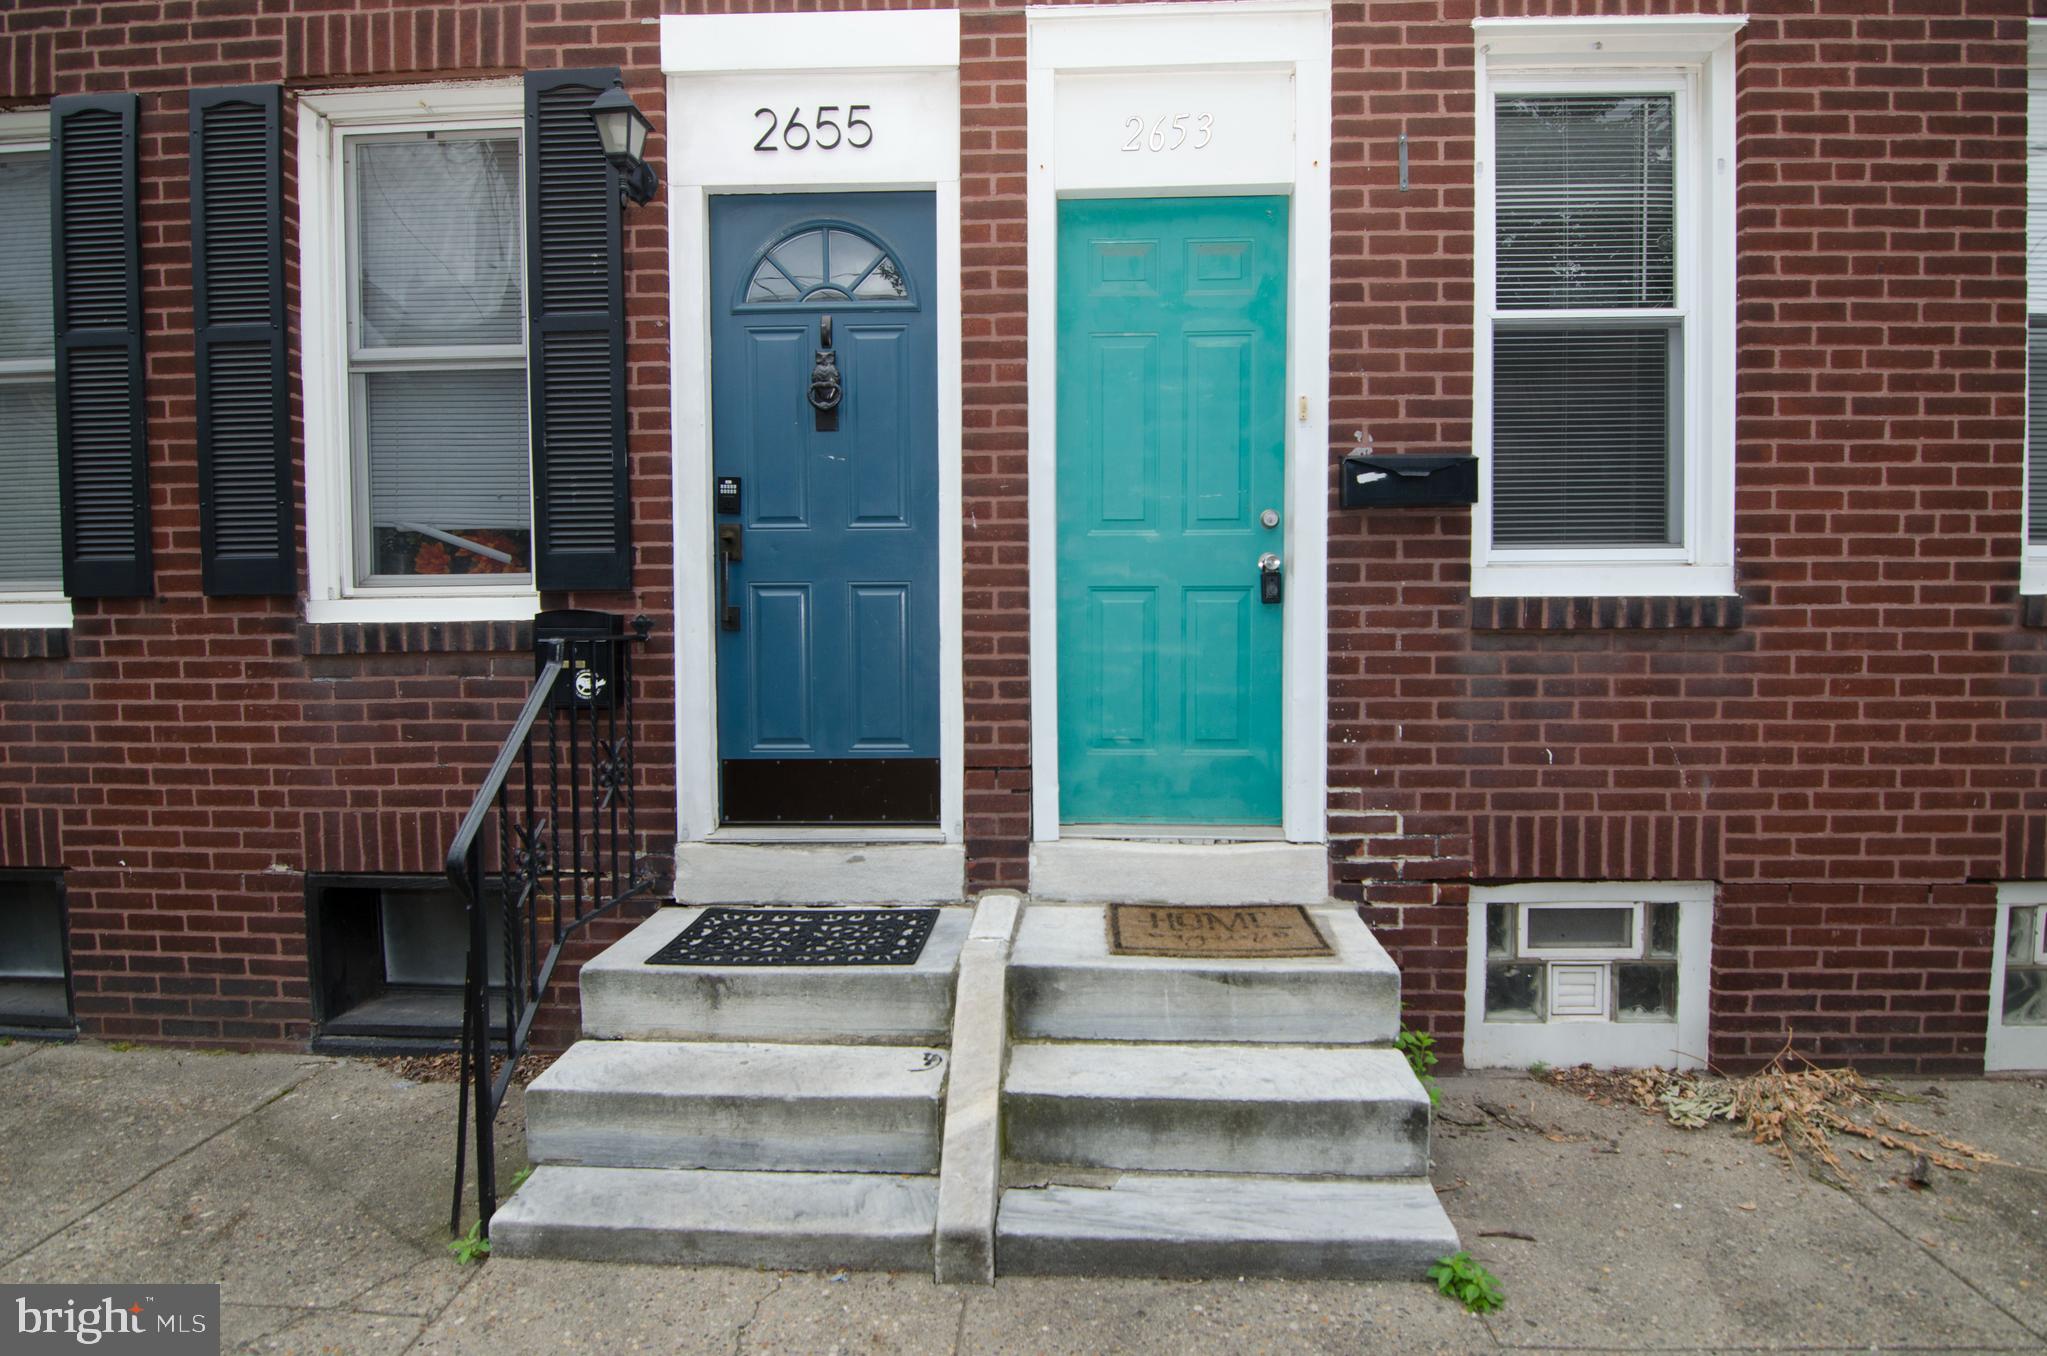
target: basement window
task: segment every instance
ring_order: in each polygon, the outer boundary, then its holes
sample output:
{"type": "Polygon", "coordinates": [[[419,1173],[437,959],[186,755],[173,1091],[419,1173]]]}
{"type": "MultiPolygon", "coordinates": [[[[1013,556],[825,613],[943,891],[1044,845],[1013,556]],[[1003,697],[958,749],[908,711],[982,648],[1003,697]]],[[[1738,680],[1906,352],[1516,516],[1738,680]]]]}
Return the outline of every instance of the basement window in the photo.
{"type": "Polygon", "coordinates": [[[59,872],[0,872],[0,1029],[33,1032],[73,1029],[64,897],[59,872]]]}
{"type": "Polygon", "coordinates": [[[1539,1060],[1560,1064],[1699,1064],[1705,1057],[1705,994],[1709,976],[1711,886],[1694,884],[1541,883],[1473,890],[1465,1061],[1471,1067],[1524,1066],[1539,1060]]]}
{"type": "Polygon", "coordinates": [[[2000,886],[1985,1070],[2047,1070],[2047,883],[2014,883],[2000,886]]]}
{"type": "MultiPolygon", "coordinates": [[[[402,876],[316,876],[309,879],[308,900],[314,1006],[321,1041],[445,1046],[459,1037],[469,931],[464,899],[443,878],[402,876]]],[[[500,911],[492,909],[486,915],[491,957],[503,957],[503,930],[500,911]]],[[[502,976],[502,959],[493,968],[502,976]]]]}

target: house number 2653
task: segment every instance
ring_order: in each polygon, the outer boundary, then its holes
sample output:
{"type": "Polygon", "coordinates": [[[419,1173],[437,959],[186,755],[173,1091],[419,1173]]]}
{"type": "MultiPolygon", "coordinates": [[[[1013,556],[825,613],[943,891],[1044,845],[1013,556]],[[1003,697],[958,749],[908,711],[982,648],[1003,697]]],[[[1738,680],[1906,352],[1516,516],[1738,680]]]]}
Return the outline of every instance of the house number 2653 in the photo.
{"type": "Polygon", "coordinates": [[[816,106],[809,123],[805,121],[801,107],[792,109],[785,119],[773,108],[763,107],[756,110],[755,119],[765,119],[767,124],[754,145],[756,152],[799,151],[811,146],[827,151],[843,146],[861,150],[872,144],[875,130],[862,115],[871,111],[871,105],[845,105],[843,125],[840,120],[841,106],[816,106]]]}
{"type": "Polygon", "coordinates": [[[1191,141],[1192,148],[1198,150],[1209,145],[1213,137],[1213,114],[1203,113],[1163,114],[1147,127],[1145,119],[1137,116],[1126,118],[1122,125],[1126,138],[1121,147],[1121,151],[1131,153],[1143,151],[1157,152],[1177,150],[1191,141]]]}

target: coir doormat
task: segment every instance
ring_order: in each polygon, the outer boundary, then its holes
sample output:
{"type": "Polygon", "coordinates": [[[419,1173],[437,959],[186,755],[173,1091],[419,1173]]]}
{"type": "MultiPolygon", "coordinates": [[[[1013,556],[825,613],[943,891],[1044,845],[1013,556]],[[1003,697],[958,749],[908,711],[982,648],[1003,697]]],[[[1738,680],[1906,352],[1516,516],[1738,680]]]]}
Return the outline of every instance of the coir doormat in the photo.
{"type": "Polygon", "coordinates": [[[1120,903],[1109,905],[1108,917],[1110,952],[1123,955],[1212,958],[1261,958],[1328,957],[1335,953],[1302,905],[1268,906],[1194,907],[1120,903]]]}
{"type": "Polygon", "coordinates": [[[648,958],[647,964],[679,966],[846,966],[911,965],[917,961],[938,917],[937,908],[808,909],[763,909],[716,906],[707,908],[667,944],[648,958]]]}

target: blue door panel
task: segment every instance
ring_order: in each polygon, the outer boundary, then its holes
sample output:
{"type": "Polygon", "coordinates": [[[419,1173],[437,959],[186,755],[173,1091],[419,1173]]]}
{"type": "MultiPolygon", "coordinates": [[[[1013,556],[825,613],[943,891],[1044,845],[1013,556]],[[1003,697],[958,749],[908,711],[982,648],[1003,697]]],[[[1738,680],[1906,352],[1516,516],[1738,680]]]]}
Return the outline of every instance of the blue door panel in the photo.
{"type": "Polygon", "coordinates": [[[717,520],[742,526],[743,556],[729,566],[729,588],[740,609],[739,628],[717,630],[718,755],[721,760],[937,759],[938,755],[937,426],[934,197],[929,192],[716,196],[711,201],[713,472],[742,481],[741,513],[717,520]],[[808,398],[822,320],[829,317],[843,393],[835,430],[821,430],[808,398]],[[807,267],[825,267],[825,249],[833,250],[826,286],[841,284],[855,293],[791,301],[807,267]],[[774,297],[747,299],[767,250],[792,241],[779,256],[789,272],[771,275],[774,297]],[[889,282],[858,280],[875,253],[872,241],[884,248],[889,282]]]}

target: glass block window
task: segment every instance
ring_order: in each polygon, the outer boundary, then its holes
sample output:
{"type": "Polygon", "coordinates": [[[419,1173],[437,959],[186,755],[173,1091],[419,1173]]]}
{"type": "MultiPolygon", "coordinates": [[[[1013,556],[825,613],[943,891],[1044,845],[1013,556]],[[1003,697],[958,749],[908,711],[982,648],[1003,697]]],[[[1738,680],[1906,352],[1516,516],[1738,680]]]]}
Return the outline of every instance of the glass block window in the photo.
{"type": "Polygon", "coordinates": [[[909,283],[899,261],[881,244],[857,229],[844,224],[817,224],[794,231],[766,251],[750,277],[743,301],[748,305],[808,305],[852,302],[883,303],[908,299],[909,283]]]}
{"type": "Polygon", "coordinates": [[[2000,1005],[2002,1023],[2008,1026],[2047,1027],[2047,904],[2009,908],[2004,935],[2004,987],[2000,1005]]]}
{"type": "Polygon", "coordinates": [[[1486,904],[1486,958],[1483,1017],[1486,1022],[1539,1022],[1577,1020],[1672,1022],[1677,1019],[1680,904],[1671,901],[1562,903],[1496,902],[1486,904]]]}

